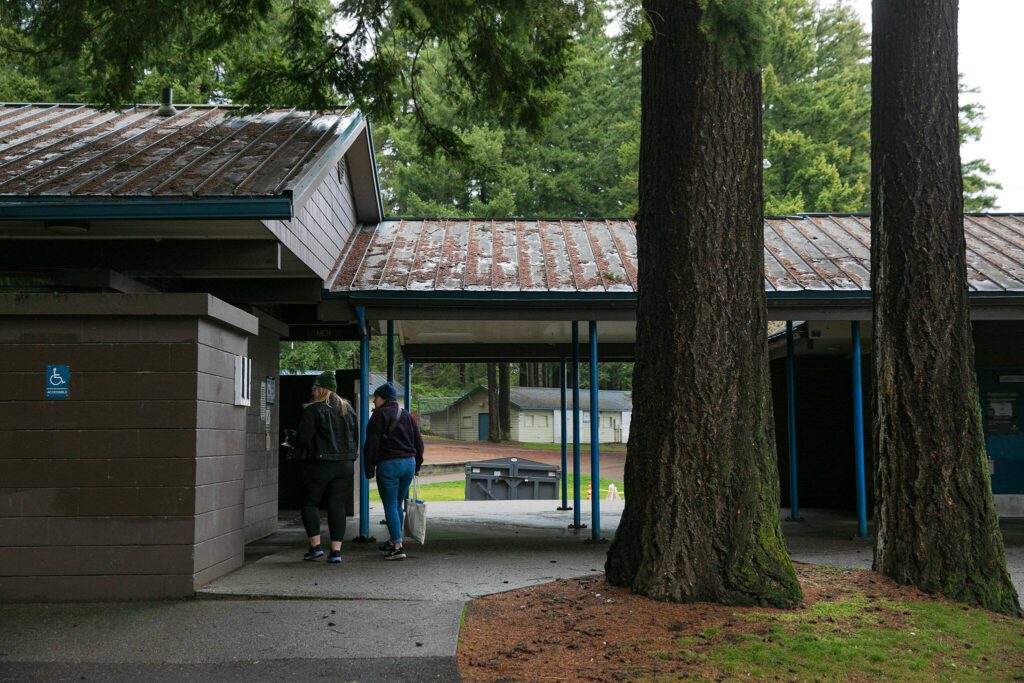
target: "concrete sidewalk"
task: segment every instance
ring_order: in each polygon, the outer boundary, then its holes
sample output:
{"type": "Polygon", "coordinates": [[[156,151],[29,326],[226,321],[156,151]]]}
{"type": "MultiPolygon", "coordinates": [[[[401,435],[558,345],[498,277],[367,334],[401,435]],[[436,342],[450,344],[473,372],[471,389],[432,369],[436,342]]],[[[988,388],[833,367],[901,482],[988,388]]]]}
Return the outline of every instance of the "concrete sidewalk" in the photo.
{"type": "MultiPolygon", "coordinates": [[[[383,563],[374,545],[345,543],[341,566],[302,562],[305,536],[296,519],[283,518],[281,531],[248,547],[246,566],[204,588],[195,600],[104,604],[0,605],[0,680],[177,680],[246,681],[259,680],[458,681],[455,653],[464,602],[478,596],[602,571],[607,545],[582,543],[591,530],[567,530],[573,512],[554,511],[555,501],[429,503],[429,535],[425,546],[410,544],[408,561],[383,563]]],[[[870,567],[872,550],[870,542],[851,539],[856,526],[852,513],[806,510],[803,522],[782,522],[792,559],[838,567],[870,567]]],[[[1024,593],[1024,520],[1007,520],[1002,525],[1011,573],[1019,592],[1024,593]]],[[[611,539],[621,515],[623,502],[601,500],[604,537],[611,539]]],[[[378,506],[374,506],[372,531],[382,535],[378,506]]],[[[584,501],[583,522],[590,523],[590,506],[584,501]]]]}

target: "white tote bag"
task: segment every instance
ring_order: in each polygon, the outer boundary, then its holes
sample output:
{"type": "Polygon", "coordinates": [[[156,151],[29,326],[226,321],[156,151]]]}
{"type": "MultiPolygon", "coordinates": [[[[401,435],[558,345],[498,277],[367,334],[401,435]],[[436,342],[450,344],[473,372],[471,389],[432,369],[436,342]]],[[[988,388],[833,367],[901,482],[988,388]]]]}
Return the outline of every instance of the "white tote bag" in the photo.
{"type": "Polygon", "coordinates": [[[426,504],[422,499],[419,478],[415,476],[410,492],[410,497],[407,501],[406,506],[404,526],[404,536],[418,541],[421,545],[425,543],[426,533],[426,504]]]}

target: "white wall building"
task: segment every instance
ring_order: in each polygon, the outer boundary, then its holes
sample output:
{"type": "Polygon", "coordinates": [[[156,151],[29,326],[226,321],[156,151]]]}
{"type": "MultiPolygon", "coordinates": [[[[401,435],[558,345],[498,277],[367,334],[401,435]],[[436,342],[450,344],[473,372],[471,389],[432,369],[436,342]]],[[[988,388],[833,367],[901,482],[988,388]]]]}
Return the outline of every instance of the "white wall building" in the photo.
{"type": "MultiPolygon", "coordinates": [[[[510,393],[511,440],[532,443],[557,443],[561,442],[560,388],[512,387],[510,393]]],[[[489,426],[487,391],[486,387],[477,387],[458,399],[445,409],[423,414],[423,424],[433,435],[467,441],[486,440],[489,426]]],[[[628,440],[631,417],[631,392],[623,391],[601,390],[599,394],[600,438],[601,443],[624,443],[628,440]]],[[[581,443],[589,443],[591,434],[589,390],[581,390],[581,443]]],[[[567,435],[569,442],[573,441],[572,410],[572,390],[567,395],[567,435]]]]}

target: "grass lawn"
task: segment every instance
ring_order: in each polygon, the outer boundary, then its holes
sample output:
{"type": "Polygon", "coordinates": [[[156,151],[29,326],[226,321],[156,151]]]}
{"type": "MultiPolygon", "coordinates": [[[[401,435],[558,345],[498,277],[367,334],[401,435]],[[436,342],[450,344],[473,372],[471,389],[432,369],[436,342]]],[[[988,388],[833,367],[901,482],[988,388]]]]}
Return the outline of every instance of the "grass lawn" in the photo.
{"type": "MultiPolygon", "coordinates": [[[[461,479],[454,481],[429,483],[421,487],[423,498],[426,502],[440,502],[461,501],[465,500],[465,481],[461,479]]],[[[614,484],[622,496],[623,486],[622,482],[601,478],[600,483],[602,489],[606,492],[609,484],[614,484]]],[[[590,476],[582,476],[581,481],[581,497],[585,500],[587,487],[592,481],[590,476]]],[[[370,502],[381,502],[377,489],[370,489],[370,502]]],[[[574,477],[571,473],[568,478],[568,486],[569,498],[572,499],[574,477]]],[[[601,494],[603,499],[605,494],[601,494]]]]}
{"type": "Polygon", "coordinates": [[[796,570],[804,591],[805,603],[793,610],[733,607],[709,603],[673,604],[648,600],[624,588],[610,586],[599,576],[580,577],[470,601],[459,643],[459,666],[465,680],[484,681],[519,680],[587,680],[666,681],[689,680],[746,681],[1008,681],[1024,679],[1024,622],[928,595],[866,570],[847,570],[797,564],[796,570]]]}
{"type": "Polygon", "coordinates": [[[992,618],[991,613],[938,601],[896,601],[884,598],[870,599],[863,593],[857,592],[838,600],[813,604],[808,609],[792,613],[766,613],[743,615],[758,626],[756,632],[745,634],[735,642],[718,642],[699,655],[692,647],[702,638],[715,638],[715,633],[680,638],[671,656],[703,659],[735,677],[768,679],[782,672],[799,672],[800,679],[843,680],[853,677],[866,677],[879,680],[932,680],[969,681],[1018,680],[1024,672],[1024,630],[1019,622],[992,618]]]}

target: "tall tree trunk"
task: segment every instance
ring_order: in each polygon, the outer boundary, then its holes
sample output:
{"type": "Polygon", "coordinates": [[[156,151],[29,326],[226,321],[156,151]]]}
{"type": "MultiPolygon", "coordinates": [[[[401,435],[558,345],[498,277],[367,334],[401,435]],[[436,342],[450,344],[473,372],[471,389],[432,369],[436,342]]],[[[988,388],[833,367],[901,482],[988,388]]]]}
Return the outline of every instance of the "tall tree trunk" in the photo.
{"type": "Polygon", "coordinates": [[[505,362],[498,364],[499,406],[499,411],[501,434],[502,441],[511,438],[510,390],[510,370],[509,363],[505,362]]]}
{"type": "Polygon", "coordinates": [[[501,433],[499,403],[499,391],[497,367],[496,363],[487,363],[488,391],[488,439],[493,442],[501,442],[501,433]]]}
{"type": "Polygon", "coordinates": [[[1019,614],[1017,595],[1008,575],[990,484],[974,365],[974,350],[969,315],[958,125],[957,53],[957,0],[875,0],[873,7],[872,118],[872,248],[874,304],[875,414],[874,424],[876,541],[873,567],[899,582],[1007,614],[1019,614]]]}
{"type": "Polygon", "coordinates": [[[766,301],[763,286],[763,234],[760,76],[756,68],[727,69],[718,50],[701,29],[701,0],[644,0],[653,38],[643,46],[642,60],[639,240],[639,289],[633,418],[625,474],[625,489],[644,494],[629,496],[606,565],[608,580],[655,599],[792,606],[802,594],[782,539],[779,515],[779,493],[766,341],[766,301]]]}

